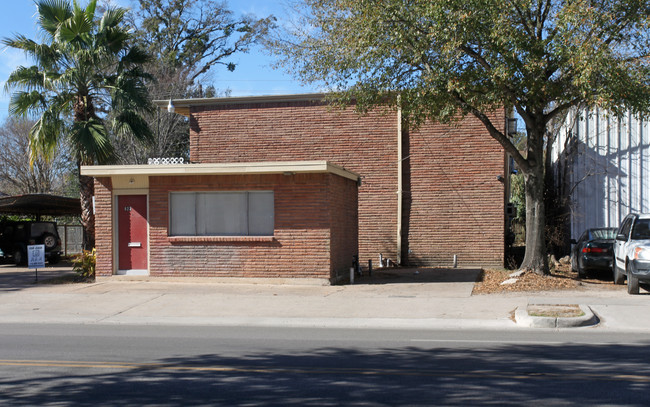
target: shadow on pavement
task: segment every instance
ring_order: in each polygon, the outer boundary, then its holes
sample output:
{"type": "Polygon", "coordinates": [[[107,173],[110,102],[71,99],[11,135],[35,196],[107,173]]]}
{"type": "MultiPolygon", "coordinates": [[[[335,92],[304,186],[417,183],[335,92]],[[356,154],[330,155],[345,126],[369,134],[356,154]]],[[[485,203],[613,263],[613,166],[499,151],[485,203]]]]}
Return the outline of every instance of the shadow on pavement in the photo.
{"type": "MultiPolygon", "coordinates": [[[[489,348],[412,346],[407,348],[351,349],[336,347],[253,353],[236,356],[213,354],[169,358],[143,363],[122,362],[116,354],[115,362],[42,362],[32,379],[22,374],[6,375],[0,379],[0,400],[6,405],[71,405],[84,406],[107,405],[171,406],[194,405],[300,406],[345,405],[492,405],[509,406],[532,405],[647,405],[650,376],[650,355],[644,351],[650,343],[638,344],[557,344],[505,344],[489,348]]],[[[19,371],[21,366],[4,368],[19,371]]]]}
{"type": "Polygon", "coordinates": [[[369,276],[366,269],[362,276],[355,276],[355,284],[366,284],[370,285],[375,284],[424,283],[475,283],[480,274],[481,269],[460,269],[438,268],[384,268],[373,270],[372,275],[369,276]]]}
{"type": "Polygon", "coordinates": [[[62,261],[61,263],[54,265],[46,264],[46,268],[38,269],[37,273],[34,269],[29,269],[26,267],[18,267],[12,264],[0,264],[0,292],[15,291],[43,284],[56,284],[63,277],[71,277],[76,275],[72,268],[71,263],[62,261]],[[36,273],[38,276],[38,284],[36,281],[36,273]]]}

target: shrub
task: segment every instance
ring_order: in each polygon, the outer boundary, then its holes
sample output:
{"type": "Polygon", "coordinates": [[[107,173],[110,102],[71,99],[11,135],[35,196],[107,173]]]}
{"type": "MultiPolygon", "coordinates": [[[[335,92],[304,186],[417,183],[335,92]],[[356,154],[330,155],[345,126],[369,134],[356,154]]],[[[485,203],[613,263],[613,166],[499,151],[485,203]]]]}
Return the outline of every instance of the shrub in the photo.
{"type": "Polygon", "coordinates": [[[96,255],[95,248],[91,251],[87,250],[83,250],[83,252],[75,257],[73,261],[73,269],[81,278],[88,279],[95,277],[96,255]]]}

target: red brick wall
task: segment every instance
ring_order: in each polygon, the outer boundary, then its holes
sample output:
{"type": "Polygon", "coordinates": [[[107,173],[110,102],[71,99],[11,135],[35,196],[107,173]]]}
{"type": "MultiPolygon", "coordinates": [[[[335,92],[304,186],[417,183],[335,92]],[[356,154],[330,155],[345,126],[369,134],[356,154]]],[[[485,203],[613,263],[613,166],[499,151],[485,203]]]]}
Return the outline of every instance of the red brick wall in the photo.
{"type": "MultiPolygon", "coordinates": [[[[376,259],[380,253],[394,261],[397,257],[397,113],[370,112],[367,116],[360,117],[350,109],[343,111],[330,111],[321,102],[283,102],[279,103],[254,103],[193,107],[191,111],[190,152],[191,161],[199,163],[316,160],[327,160],[363,175],[362,184],[359,190],[359,252],[361,260],[376,259]]],[[[465,119],[458,127],[443,125],[427,124],[419,130],[409,132],[404,153],[405,175],[408,185],[404,187],[406,227],[403,231],[403,258],[413,264],[430,266],[450,265],[453,254],[458,254],[459,265],[503,265],[503,202],[504,186],[496,180],[496,176],[503,173],[503,152],[477,119],[465,119]]],[[[495,116],[495,123],[502,123],[503,112],[495,116]]]]}
{"type": "Polygon", "coordinates": [[[362,118],[351,110],[329,112],[327,107],[319,103],[295,102],[270,104],[246,104],[192,108],[190,137],[192,162],[206,163],[321,160],[330,161],[363,176],[362,185],[359,189],[359,250],[363,258],[373,258],[381,252],[387,257],[396,258],[397,202],[397,119],[395,114],[384,114],[373,112],[362,118]]]}
{"type": "Polygon", "coordinates": [[[330,241],[331,253],[331,271],[335,281],[344,280],[349,279],[349,269],[352,264],[353,258],[358,252],[358,203],[357,185],[349,180],[335,175],[329,175],[329,190],[327,199],[330,204],[329,211],[331,230],[331,237],[330,241]]]}
{"type": "MultiPolygon", "coordinates": [[[[216,276],[239,277],[308,277],[330,279],[339,257],[345,257],[357,247],[336,247],[330,252],[331,239],[338,243],[339,224],[331,228],[331,205],[353,206],[356,199],[356,184],[352,181],[328,174],[298,174],[289,175],[193,176],[165,177],[150,177],[150,206],[149,210],[150,232],[150,275],[155,276],[216,276]],[[186,239],[168,236],[168,214],[169,191],[216,191],[220,190],[273,190],[275,202],[275,229],[273,239],[263,238],[202,238],[186,239]],[[330,181],[334,184],[335,196],[331,192],[330,181]]],[[[346,233],[350,235],[348,242],[356,242],[356,223],[347,226],[346,233]]]]}
{"type": "Polygon", "coordinates": [[[110,178],[96,178],[94,183],[95,205],[95,227],[96,269],[96,276],[109,276],[113,274],[113,255],[112,234],[113,230],[112,215],[112,184],[110,178]]]}
{"type": "Polygon", "coordinates": [[[466,118],[456,127],[428,124],[415,131],[409,131],[408,144],[409,158],[405,163],[406,167],[410,166],[410,185],[404,185],[405,208],[410,210],[410,220],[405,219],[405,232],[408,237],[408,247],[404,247],[410,263],[437,266],[452,266],[454,253],[458,256],[459,266],[504,265],[504,184],[497,180],[497,176],[504,174],[504,154],[500,145],[494,140],[486,136],[484,126],[475,118],[466,118]]]}

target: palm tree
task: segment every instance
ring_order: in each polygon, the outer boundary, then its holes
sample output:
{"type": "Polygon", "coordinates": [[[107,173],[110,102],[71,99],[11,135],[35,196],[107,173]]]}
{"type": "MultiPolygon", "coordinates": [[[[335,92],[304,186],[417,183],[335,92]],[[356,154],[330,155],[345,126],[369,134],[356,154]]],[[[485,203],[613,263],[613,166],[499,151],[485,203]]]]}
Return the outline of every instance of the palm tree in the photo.
{"type": "MultiPolygon", "coordinates": [[[[30,132],[30,159],[32,163],[38,157],[51,157],[60,139],[65,138],[78,165],[110,164],[115,158],[111,137],[132,136],[142,141],[152,139],[152,134],[142,115],[153,109],[145,84],[149,78],[141,66],[150,59],[145,52],[131,44],[132,36],[122,23],[127,9],[110,6],[101,17],[96,16],[96,0],[91,0],[84,9],[74,0],[36,0],[38,23],[44,42],[38,43],[21,35],[1,40],[6,46],[22,50],[33,60],[34,66],[17,68],[9,77],[5,89],[12,92],[9,110],[11,115],[32,116],[37,120],[30,132]]],[[[94,247],[94,217],[92,206],[94,187],[92,178],[79,175],[85,249],[94,247]]]]}

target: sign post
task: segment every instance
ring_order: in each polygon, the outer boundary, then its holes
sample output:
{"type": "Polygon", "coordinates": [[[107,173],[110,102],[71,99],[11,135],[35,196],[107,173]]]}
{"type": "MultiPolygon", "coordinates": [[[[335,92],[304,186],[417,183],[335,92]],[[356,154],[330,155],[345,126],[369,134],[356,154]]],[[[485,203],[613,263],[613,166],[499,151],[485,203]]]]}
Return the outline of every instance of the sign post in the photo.
{"type": "Polygon", "coordinates": [[[43,243],[39,245],[28,245],[28,269],[35,269],[35,282],[38,283],[38,268],[45,268],[45,247],[43,243]]]}

